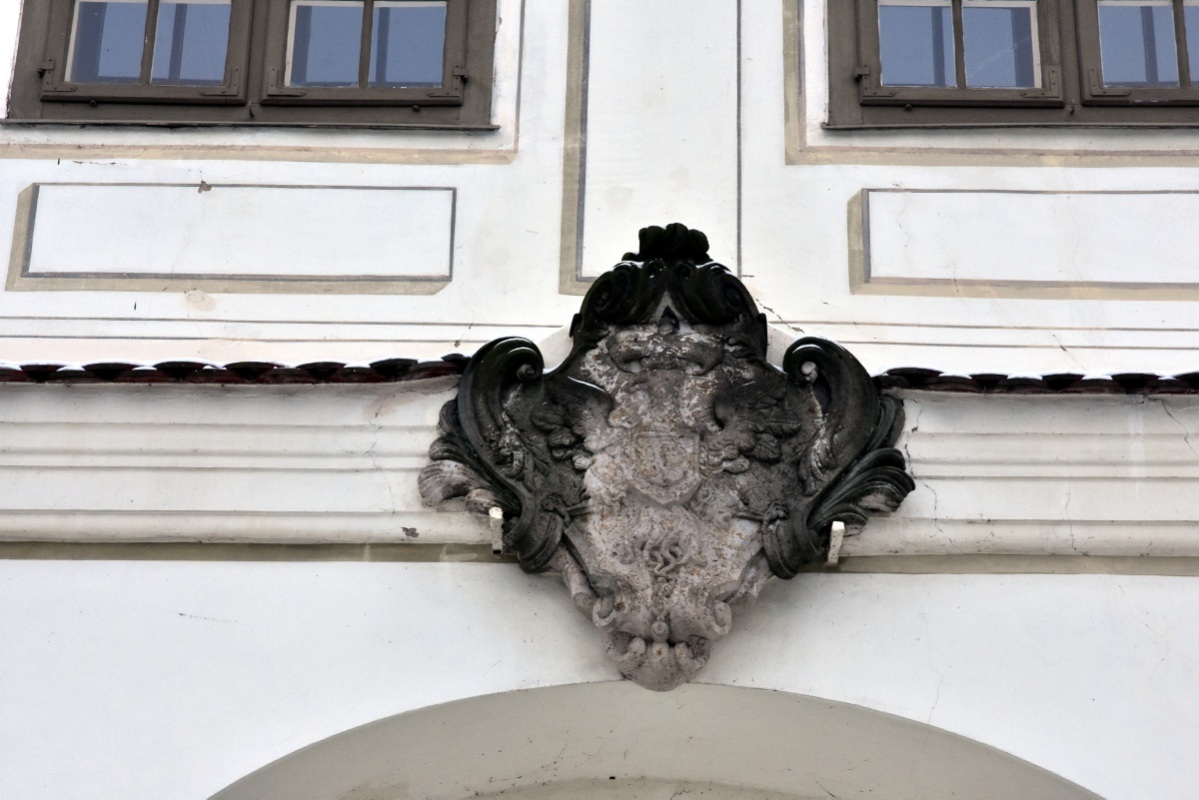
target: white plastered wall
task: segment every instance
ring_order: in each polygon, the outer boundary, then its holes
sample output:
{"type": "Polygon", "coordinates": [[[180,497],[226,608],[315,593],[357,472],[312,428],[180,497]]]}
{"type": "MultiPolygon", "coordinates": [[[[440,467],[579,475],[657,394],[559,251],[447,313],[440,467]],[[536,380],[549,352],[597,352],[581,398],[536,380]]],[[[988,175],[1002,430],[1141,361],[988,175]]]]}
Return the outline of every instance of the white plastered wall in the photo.
{"type": "MultiPolygon", "coordinates": [[[[0,130],[0,219],[19,219],[19,198],[32,184],[136,184],[216,187],[197,202],[220,205],[222,214],[251,213],[264,231],[287,230],[284,206],[260,208],[227,187],[301,186],[319,207],[359,190],[365,213],[407,208],[381,189],[444,188],[456,191],[452,278],[429,294],[396,293],[385,283],[348,291],[329,278],[365,259],[372,274],[386,274],[389,254],[371,251],[369,236],[355,230],[345,265],[312,255],[293,266],[316,285],[285,291],[266,280],[252,292],[209,285],[230,274],[275,274],[284,268],[251,246],[231,256],[214,231],[183,211],[132,271],[186,277],[136,284],[19,283],[0,292],[0,358],[11,361],[159,360],[169,358],[366,361],[395,355],[434,357],[453,349],[468,351],[505,332],[535,335],[566,323],[578,300],[559,291],[563,275],[593,276],[633,246],[638,227],[680,220],[710,232],[713,255],[740,273],[775,322],[844,342],[874,370],[905,364],[975,372],[1181,372],[1194,369],[1196,291],[1185,256],[1196,249],[1183,210],[1199,175],[1199,133],[1126,129],[833,132],[822,129],[826,92],[824,0],[712,3],[501,0],[493,133],[201,129],[173,130],[8,126],[0,130]],[[966,200],[989,210],[986,231],[952,221],[949,213],[966,200]],[[1120,219],[1119,237],[1095,220],[1120,219]],[[1016,248],[988,245],[1007,231],[1016,248]],[[898,253],[893,243],[911,235],[911,248],[898,253]]],[[[120,242],[99,236],[71,245],[77,256],[32,265],[36,274],[111,272],[120,260],[120,242]]],[[[13,0],[0,21],[0,63],[11,63],[19,3],[13,0]]],[[[72,230],[45,220],[33,240],[71,241],[72,230]]],[[[329,228],[304,226],[317,241],[348,234],[329,228]]],[[[417,241],[412,260],[433,263],[417,241]]],[[[0,226],[0,252],[9,252],[6,224],[0,226]]]]}
{"type": "MultiPolygon", "coordinates": [[[[436,703],[522,688],[615,679],[592,625],[576,612],[555,580],[524,576],[514,565],[10,561],[0,563],[0,681],[6,697],[0,717],[0,796],[30,800],[202,798],[291,751],[362,724],[436,703]]],[[[1196,579],[1107,576],[805,575],[788,584],[773,584],[716,649],[701,681],[780,690],[864,706],[958,733],[1048,769],[1110,800],[1189,798],[1197,779],[1192,746],[1199,733],[1199,710],[1193,690],[1199,647],[1193,609],[1199,598],[1196,579]]],[[[888,797],[916,797],[920,789],[897,780],[888,797]]],[[[686,730],[672,746],[686,748],[686,730]]]]}
{"type": "MultiPolygon", "coordinates": [[[[1189,192],[1199,179],[1196,133],[1151,131],[834,134],[822,130],[824,42],[821,0],[802,2],[803,109],[791,130],[786,121],[786,2],[707,3],[719,25],[681,13],[691,0],[651,0],[603,6],[586,61],[571,60],[568,2],[501,0],[495,134],[100,130],[45,127],[0,129],[0,252],[8,253],[21,194],[34,183],[304,186],[323,202],[322,187],[451,187],[457,191],[454,279],[434,294],[220,292],[181,288],[0,291],[0,361],[83,361],[173,358],[366,361],[391,356],[434,357],[511,333],[539,337],[567,322],[579,298],[559,293],[567,189],[584,180],[582,258],[593,273],[633,246],[637,227],[680,219],[713,233],[713,255],[739,271],[776,323],[846,342],[872,370],[912,363],[959,371],[1046,372],[1184,371],[1195,368],[1195,299],[1146,299],[1136,292],[1068,298],[981,296],[859,291],[850,279],[862,233],[851,220],[863,190],[1118,196],[1121,209],[1152,192],[1189,192]],[[579,72],[597,88],[586,107],[595,144],[584,175],[568,172],[568,78],[579,72]],[[638,14],[638,25],[619,25],[622,7],[638,14]]],[[[86,561],[0,560],[0,796],[25,800],[201,798],[295,749],[372,720],[458,698],[539,686],[615,679],[592,629],[551,581],[524,577],[511,565],[466,564],[86,561]]],[[[1199,779],[1191,751],[1198,735],[1196,579],[1123,576],[808,575],[772,588],[718,649],[702,680],[787,691],[866,706],[965,735],[1042,766],[1109,798],[1190,798],[1199,779]]],[[[161,449],[117,453],[92,438],[88,455],[150,463],[164,483],[151,509],[178,501],[224,514],[287,497],[221,494],[244,472],[210,470],[212,495],[191,494],[184,464],[156,461],[161,449]]],[[[1152,486],[1175,485],[1175,541],[1189,546],[1187,428],[1163,443],[1152,486]]],[[[36,469],[76,476],[95,466],[66,445],[50,453],[42,440],[4,463],[23,485],[36,483],[36,469]]],[[[99,478],[80,485],[38,537],[86,544],[95,507],[69,507],[104,488],[99,478]]],[[[931,481],[897,522],[917,544],[952,550],[956,543],[937,529],[931,481]]],[[[1100,464],[1118,502],[1125,454],[1137,454],[1137,423],[1169,429],[1164,405],[1115,425],[1119,456],[1100,464]]],[[[344,498],[386,517],[396,475],[371,466],[369,486],[344,498]]],[[[353,402],[350,443],[329,451],[355,469],[378,452],[353,402]]],[[[19,2],[0,8],[0,64],[11,64],[19,2]]],[[[1042,259],[1050,277],[1071,267],[1069,240],[1049,238],[1042,259]]],[[[950,238],[958,257],[971,258],[969,235],[936,227],[936,206],[912,222],[950,238]]],[[[1157,508],[1124,483],[1131,522],[1157,508]]],[[[1059,477],[1096,465],[1067,455],[1045,468],[1059,477]]],[[[1194,226],[1173,226],[1174,252],[1194,252],[1194,226]]],[[[413,434],[410,450],[388,454],[412,472],[423,446],[413,434]]],[[[181,538],[164,514],[141,538],[181,538]]],[[[230,426],[262,425],[261,408],[225,419],[230,426]]],[[[1044,537],[1057,547],[1075,543],[1068,523],[1044,537]]],[[[1134,236],[1118,256],[1145,272],[1134,236]]],[[[461,520],[428,531],[428,540],[452,540],[461,520]]],[[[374,535],[402,538],[404,524],[388,518],[374,535]]],[[[964,520],[976,513],[959,494],[950,504],[964,520]]],[[[149,401],[116,414],[145,421],[149,401]]],[[[263,226],[285,226],[287,219],[265,212],[263,226]]],[[[72,412],[38,419],[52,429],[72,412]]],[[[44,498],[71,483],[41,484],[44,498]]],[[[1004,468],[975,457],[967,468],[1004,468]]]]}

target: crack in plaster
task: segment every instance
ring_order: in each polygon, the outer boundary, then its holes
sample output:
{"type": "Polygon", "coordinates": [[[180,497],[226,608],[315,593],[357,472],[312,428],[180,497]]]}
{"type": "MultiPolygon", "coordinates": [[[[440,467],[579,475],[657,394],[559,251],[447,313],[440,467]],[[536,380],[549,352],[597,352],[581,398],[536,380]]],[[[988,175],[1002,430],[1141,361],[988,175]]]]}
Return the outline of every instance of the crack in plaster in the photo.
{"type": "Polygon", "coordinates": [[[941,524],[939,513],[939,497],[937,491],[928,480],[921,479],[916,473],[912,456],[910,452],[910,435],[918,431],[923,413],[923,407],[918,401],[910,400],[905,400],[905,404],[910,403],[915,407],[916,417],[908,431],[909,435],[903,442],[903,450],[909,471],[917,483],[925,487],[933,497],[932,521],[939,534],[945,537],[949,543],[953,543],[952,537],[947,534],[941,524]]]}
{"type": "Polygon", "coordinates": [[[763,303],[759,302],[760,308],[773,315],[777,324],[782,326],[793,332],[806,335],[806,331],[801,327],[792,324],[786,321],[777,311],[763,303]]]}
{"type": "Polygon", "coordinates": [[[1153,681],[1161,670],[1164,664],[1171,654],[1171,649],[1169,636],[1157,630],[1137,613],[1122,584],[1117,582],[1116,587],[1119,591],[1123,607],[1130,619],[1144,628],[1156,642],[1161,655],[1148,677],[1148,681],[1153,681]]]}
{"type": "Polygon", "coordinates": [[[1157,398],[1167,416],[1178,425],[1183,434],[1184,442],[1190,451],[1197,457],[1199,457],[1199,452],[1191,441],[1192,432],[1176,417],[1165,400],[1161,398],[1157,398]]]}
{"type": "Polygon", "coordinates": [[[931,706],[926,720],[926,724],[931,724],[936,708],[939,703],[939,699],[944,679],[943,674],[938,671],[939,678],[937,686],[935,691],[934,700],[931,706]]]}
{"type": "Polygon", "coordinates": [[[933,656],[933,649],[931,639],[931,629],[928,623],[927,615],[922,615],[925,626],[925,639],[926,643],[928,664],[931,670],[937,674],[938,680],[934,695],[934,699],[932,703],[927,717],[925,721],[926,725],[931,725],[935,710],[939,702],[940,695],[944,680],[944,673],[936,667],[936,662],[933,656]]]}
{"type": "Polygon", "coordinates": [[[461,334],[454,342],[452,346],[456,349],[461,347],[462,342],[469,334],[475,325],[474,318],[467,325],[461,334]]]}
{"type": "MultiPolygon", "coordinates": [[[[1072,497],[1072,485],[1070,481],[1066,479],[1065,484],[1065,490],[1066,494],[1064,503],[1063,514],[1068,527],[1069,544],[1072,551],[1076,553],[1080,552],[1077,547],[1072,517],[1070,511],[1070,505],[1072,497]]],[[[1086,555],[1086,553],[1081,554],[1086,555]]]]}
{"type": "MultiPolygon", "coordinates": [[[[557,755],[544,762],[532,770],[532,775],[545,776],[546,780],[538,782],[542,784],[549,783],[557,779],[556,772],[560,767],[561,762],[570,745],[565,743],[557,755]]],[[[524,779],[525,774],[523,770],[520,774],[503,776],[491,776],[486,779],[487,784],[508,784],[510,788],[519,788],[513,784],[524,779]]]]}
{"type": "Polygon", "coordinates": [[[1056,343],[1061,351],[1066,354],[1069,359],[1074,363],[1076,367],[1084,373],[1088,372],[1086,366],[1075,357],[1071,350],[1064,345],[1057,333],[1051,330],[1047,331],[1056,343]]]}
{"type": "Polygon", "coordinates": [[[812,775],[812,780],[827,796],[833,800],[838,800],[838,796],[832,792],[820,781],[813,776],[812,775]]]}
{"type": "Polygon", "coordinates": [[[179,617],[204,621],[208,621],[230,623],[236,624],[237,620],[210,617],[199,615],[182,612],[176,612],[179,617]]]}
{"type": "MultiPolygon", "coordinates": [[[[390,510],[390,514],[393,518],[397,513],[397,503],[391,479],[378,460],[375,453],[383,427],[377,421],[383,409],[381,405],[371,418],[369,424],[374,432],[374,436],[370,445],[363,455],[370,460],[373,467],[383,478],[388,493],[390,510]]],[[[415,532],[411,533],[405,528],[404,533],[409,538],[415,538],[415,532]]]]}

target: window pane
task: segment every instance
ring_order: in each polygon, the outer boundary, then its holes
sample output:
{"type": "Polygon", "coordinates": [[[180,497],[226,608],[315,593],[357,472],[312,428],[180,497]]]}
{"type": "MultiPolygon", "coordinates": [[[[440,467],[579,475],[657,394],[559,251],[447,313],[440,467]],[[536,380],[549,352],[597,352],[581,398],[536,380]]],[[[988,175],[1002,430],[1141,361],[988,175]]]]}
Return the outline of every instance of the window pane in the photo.
{"type": "Polygon", "coordinates": [[[1199,85],[1199,0],[1187,0],[1184,6],[1184,17],[1186,38],[1188,50],[1188,59],[1192,86],[1199,85]]]}
{"type": "Polygon", "coordinates": [[[983,0],[963,4],[963,24],[966,83],[968,87],[1039,87],[1038,58],[1036,36],[1035,3],[987,2],[983,0]]]}
{"type": "Polygon", "coordinates": [[[1175,41],[1173,10],[1169,0],[1101,0],[1098,4],[1101,46],[1101,62],[1104,84],[1110,86],[1178,86],[1177,51],[1175,41]]]}
{"type": "Polygon", "coordinates": [[[363,21],[363,2],[332,0],[298,0],[292,5],[291,36],[289,43],[288,86],[357,86],[363,21]]]}
{"type": "Polygon", "coordinates": [[[229,0],[188,0],[188,2],[164,2],[160,3],[156,27],[155,48],[151,82],[166,84],[210,85],[223,83],[227,52],[231,6],[229,0]]]}
{"type": "Polygon", "coordinates": [[[956,86],[953,34],[952,12],[948,2],[942,4],[934,1],[921,5],[909,4],[893,5],[880,2],[879,10],[880,55],[882,67],[881,84],[897,86],[956,86]]]}
{"type": "Polygon", "coordinates": [[[445,0],[430,2],[415,0],[410,2],[375,2],[374,9],[369,85],[389,87],[404,86],[436,86],[442,84],[446,14],[445,0]]]}
{"type": "Polygon", "coordinates": [[[140,79],[140,67],[144,44],[147,7],[146,0],[110,0],[106,2],[94,2],[83,0],[76,5],[69,72],[71,81],[83,83],[137,83],[140,79]]]}

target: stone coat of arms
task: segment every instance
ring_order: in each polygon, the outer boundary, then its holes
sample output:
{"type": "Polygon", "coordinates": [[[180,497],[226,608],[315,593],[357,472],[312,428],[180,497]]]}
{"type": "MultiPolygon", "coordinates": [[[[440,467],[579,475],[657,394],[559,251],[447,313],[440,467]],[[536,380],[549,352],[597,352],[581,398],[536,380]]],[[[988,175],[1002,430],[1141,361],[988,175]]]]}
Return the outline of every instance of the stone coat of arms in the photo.
{"type": "Polygon", "coordinates": [[[752,602],[768,579],[793,577],[807,564],[825,560],[834,521],[859,530],[869,513],[893,511],[914,486],[894,445],[902,423],[902,406],[894,397],[880,396],[867,372],[844,348],[819,338],[803,338],[790,345],[780,369],[766,361],[766,322],[745,287],[721,265],[709,261],[704,234],[674,225],[641,231],[641,248],[594,282],[572,324],[573,349],[562,365],[547,373],[538,347],[524,338],[501,338],[479,349],[465,370],[457,398],[446,404],[419,488],[430,505],[461,496],[473,512],[503,511],[503,545],[528,572],[560,572],[575,602],[602,632],[607,653],[623,674],[649,689],[669,690],[690,679],[703,667],[714,643],[728,633],[736,610],[752,602]]]}

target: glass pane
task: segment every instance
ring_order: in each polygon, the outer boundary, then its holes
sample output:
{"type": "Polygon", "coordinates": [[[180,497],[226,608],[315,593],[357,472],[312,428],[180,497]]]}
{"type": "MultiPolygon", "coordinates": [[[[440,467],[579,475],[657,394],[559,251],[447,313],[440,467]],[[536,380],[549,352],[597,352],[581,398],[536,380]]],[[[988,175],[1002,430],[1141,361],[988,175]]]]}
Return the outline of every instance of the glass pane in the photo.
{"type": "Polygon", "coordinates": [[[896,86],[932,86],[939,87],[956,85],[953,35],[952,12],[948,3],[890,5],[879,3],[880,54],[882,69],[881,84],[896,86]]]}
{"type": "Polygon", "coordinates": [[[299,0],[292,5],[291,36],[289,45],[288,86],[357,86],[363,21],[363,2],[335,0],[299,0]]]}
{"type": "Polygon", "coordinates": [[[409,2],[376,2],[374,7],[369,85],[386,87],[409,86],[437,86],[442,84],[446,14],[446,3],[442,0],[430,2],[415,0],[409,2]]]}
{"type": "Polygon", "coordinates": [[[71,81],[83,83],[135,83],[140,81],[141,61],[144,45],[148,0],[109,0],[105,3],[82,0],[76,6],[69,71],[71,81]]]}
{"type": "Polygon", "coordinates": [[[998,88],[1033,87],[1039,86],[1035,12],[1035,4],[975,2],[963,5],[963,24],[966,83],[968,87],[998,88]]]}
{"type": "Polygon", "coordinates": [[[1199,85],[1199,0],[1189,1],[1184,4],[1184,17],[1189,66],[1192,86],[1199,85]]]}
{"type": "Polygon", "coordinates": [[[209,85],[224,83],[231,6],[229,0],[187,0],[187,2],[161,2],[156,25],[155,46],[151,82],[165,84],[209,85]]]}
{"type": "Polygon", "coordinates": [[[1172,6],[1168,0],[1100,0],[1098,5],[1100,29],[1102,75],[1106,86],[1178,86],[1177,54],[1172,6]]]}

